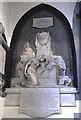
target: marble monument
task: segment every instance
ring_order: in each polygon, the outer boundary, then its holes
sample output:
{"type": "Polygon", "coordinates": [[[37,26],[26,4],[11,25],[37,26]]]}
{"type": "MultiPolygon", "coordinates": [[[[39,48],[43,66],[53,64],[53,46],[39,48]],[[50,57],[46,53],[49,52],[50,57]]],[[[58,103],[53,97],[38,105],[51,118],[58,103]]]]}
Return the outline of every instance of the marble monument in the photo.
{"type": "Polygon", "coordinates": [[[66,65],[62,57],[63,56],[59,56],[55,55],[54,54],[51,47],[51,36],[49,32],[42,31],[41,33],[37,33],[35,42],[36,52],[34,52],[30,45],[28,41],[24,46],[23,53],[20,57],[21,58],[18,62],[16,67],[17,77],[12,79],[11,83],[11,87],[10,89],[6,89],[6,92],[8,95],[6,99],[5,105],[14,105],[19,106],[19,114],[26,114],[32,117],[38,118],[45,117],[46,117],[52,114],[60,114],[60,106],[75,106],[75,98],[76,88],[73,87],[73,83],[72,79],[68,76],[66,74],[66,65]],[[13,98],[10,102],[9,101],[10,98],[13,98]],[[72,97],[72,101],[70,103],[69,99],[70,101],[72,97]],[[66,101],[64,100],[67,99],[66,101]]]}
{"type": "MultiPolygon", "coordinates": [[[[72,85],[72,81],[70,77],[65,75],[66,71],[66,66],[64,61],[62,57],[61,56],[57,56],[53,54],[53,52],[51,48],[51,37],[49,33],[50,32],[44,32],[44,31],[41,33],[37,33],[36,36],[35,47],[36,45],[36,52],[35,54],[31,47],[30,46],[28,42],[27,42],[25,46],[24,45],[23,55],[19,56],[21,57],[21,59],[18,63],[16,69],[18,73],[18,79],[19,77],[22,81],[24,76],[25,80],[25,82],[23,81],[20,82],[21,86],[29,87],[32,86],[48,86],[61,85],[65,85],[67,86],[72,85]],[[57,77],[56,72],[58,75],[58,79],[57,81],[57,77]],[[59,74],[60,72],[60,76],[59,74]]],[[[17,85],[13,83],[13,81],[12,80],[11,86],[15,86],[17,85]]]]}

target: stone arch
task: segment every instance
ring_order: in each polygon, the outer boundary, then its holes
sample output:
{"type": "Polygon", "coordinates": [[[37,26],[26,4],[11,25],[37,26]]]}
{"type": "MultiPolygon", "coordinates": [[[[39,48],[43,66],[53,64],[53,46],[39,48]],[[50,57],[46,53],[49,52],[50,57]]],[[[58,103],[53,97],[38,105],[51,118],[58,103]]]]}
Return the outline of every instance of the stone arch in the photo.
{"type": "Polygon", "coordinates": [[[16,26],[13,32],[12,38],[11,41],[10,49],[7,54],[6,63],[6,67],[5,71],[6,77],[6,87],[10,87],[10,83],[13,72],[14,69],[15,71],[15,68],[12,67],[16,65],[15,63],[13,66],[14,59],[16,63],[19,59],[19,55],[22,53],[22,49],[24,44],[28,38],[29,36],[30,38],[29,42],[32,43],[31,46],[33,49],[34,50],[36,49],[32,46],[34,45],[33,38],[35,39],[35,35],[37,31],[41,32],[42,30],[37,29],[33,29],[31,25],[32,25],[32,18],[37,16],[38,17],[50,16],[54,17],[54,27],[50,27],[46,29],[43,30],[48,31],[51,33],[52,39],[56,39],[54,40],[52,40],[52,48],[55,54],[63,56],[63,57],[65,60],[67,66],[69,70],[67,70],[67,74],[73,77],[74,82],[74,86],[77,86],[77,73],[76,60],[76,56],[74,42],[73,34],[69,23],[67,19],[60,11],[53,7],[49,5],[45,4],[40,4],[38,5],[27,12],[21,17],[16,26]],[[22,41],[23,39],[23,44],[19,43],[19,41],[22,41]],[[15,59],[16,57],[18,59],[15,59]],[[31,20],[31,24],[30,22],[31,20]],[[28,36],[26,36],[27,34],[28,36]],[[14,57],[15,54],[15,58],[14,57]]]}

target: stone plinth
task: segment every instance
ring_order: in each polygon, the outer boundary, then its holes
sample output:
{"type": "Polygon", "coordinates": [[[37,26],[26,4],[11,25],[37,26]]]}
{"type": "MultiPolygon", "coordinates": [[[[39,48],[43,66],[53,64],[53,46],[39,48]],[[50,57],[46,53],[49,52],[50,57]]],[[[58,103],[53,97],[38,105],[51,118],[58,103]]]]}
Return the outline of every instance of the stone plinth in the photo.
{"type": "Polygon", "coordinates": [[[61,100],[61,104],[62,108],[64,106],[72,106],[70,107],[75,106],[76,106],[75,97],[75,95],[77,92],[76,88],[66,87],[68,88],[60,88],[60,94],[61,100]]]}
{"type": "MultiPolygon", "coordinates": [[[[46,117],[52,114],[57,115],[57,112],[60,116],[61,112],[62,114],[61,107],[76,107],[76,105],[75,94],[77,93],[76,88],[60,86],[57,86],[53,87],[40,87],[32,88],[34,87],[28,88],[7,88],[6,91],[7,95],[5,99],[5,106],[7,111],[7,108],[17,108],[18,110],[18,112],[19,116],[24,115],[25,115],[25,118],[29,116],[30,117],[37,117],[35,118],[40,117],[38,118],[42,117],[46,117]]],[[[12,110],[13,112],[13,109],[12,110]]]]}
{"type": "Polygon", "coordinates": [[[20,94],[20,105],[19,109],[20,113],[27,114],[30,116],[35,117],[45,117],[50,115],[54,113],[60,113],[60,99],[59,88],[22,88],[20,94]]]}
{"type": "Polygon", "coordinates": [[[13,88],[11,89],[7,89],[6,91],[7,95],[5,101],[5,106],[19,106],[20,93],[20,89],[18,88],[14,88],[16,89],[13,88]]]}

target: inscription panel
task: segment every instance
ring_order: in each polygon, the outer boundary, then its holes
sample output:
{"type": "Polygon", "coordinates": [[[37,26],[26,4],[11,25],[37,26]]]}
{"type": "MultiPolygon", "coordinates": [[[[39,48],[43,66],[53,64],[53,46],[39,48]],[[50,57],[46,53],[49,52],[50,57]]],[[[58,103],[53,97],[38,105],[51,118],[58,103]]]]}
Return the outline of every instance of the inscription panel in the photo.
{"type": "Polygon", "coordinates": [[[60,97],[59,92],[59,88],[21,88],[20,99],[20,112],[26,114],[27,114],[33,117],[44,117],[54,113],[59,113],[60,111],[60,100],[58,99],[60,99],[59,95],[60,97]]]}
{"type": "Polygon", "coordinates": [[[33,18],[33,27],[40,28],[46,28],[52,26],[53,26],[53,17],[47,17],[43,18],[33,18]]]}

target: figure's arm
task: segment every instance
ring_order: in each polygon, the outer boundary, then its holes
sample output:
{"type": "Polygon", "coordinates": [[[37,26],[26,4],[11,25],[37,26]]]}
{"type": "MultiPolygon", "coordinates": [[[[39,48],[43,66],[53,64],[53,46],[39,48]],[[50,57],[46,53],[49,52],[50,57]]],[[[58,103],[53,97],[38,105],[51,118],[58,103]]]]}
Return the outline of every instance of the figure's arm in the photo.
{"type": "Polygon", "coordinates": [[[66,70],[66,66],[64,61],[62,57],[60,56],[53,56],[54,58],[54,62],[58,65],[60,69],[62,69],[66,70]]]}
{"type": "Polygon", "coordinates": [[[60,56],[53,56],[54,58],[54,62],[55,62],[58,67],[59,65],[59,68],[61,72],[61,76],[65,76],[66,68],[65,62],[64,61],[62,57],[60,56]]]}
{"type": "Polygon", "coordinates": [[[27,72],[29,67],[31,63],[31,61],[30,61],[25,65],[24,74],[26,78],[28,75],[28,73],[27,72]]]}

